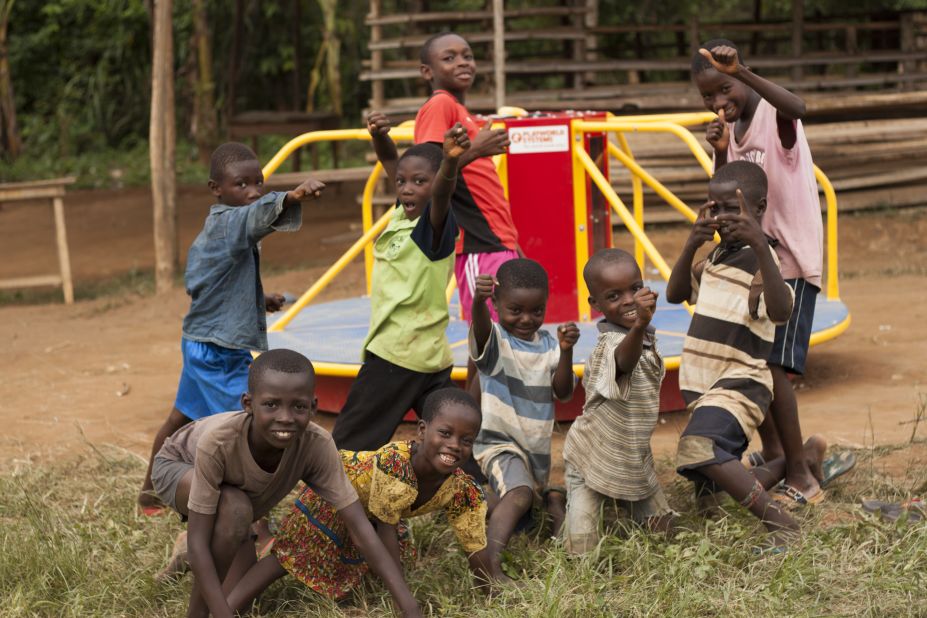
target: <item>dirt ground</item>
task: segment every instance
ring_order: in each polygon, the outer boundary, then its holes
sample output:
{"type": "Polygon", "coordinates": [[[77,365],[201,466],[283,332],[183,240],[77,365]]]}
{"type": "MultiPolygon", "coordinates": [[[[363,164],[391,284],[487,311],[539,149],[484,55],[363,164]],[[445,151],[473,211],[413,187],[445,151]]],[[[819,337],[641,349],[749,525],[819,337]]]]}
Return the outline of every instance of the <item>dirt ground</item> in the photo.
{"type": "MultiPolygon", "coordinates": [[[[0,467],[8,468],[49,457],[60,457],[89,443],[110,443],[146,457],[154,434],[171,407],[181,366],[180,327],[189,302],[181,287],[161,298],[130,293],[111,295],[66,306],[62,304],[0,306],[0,426],[0,467]]],[[[877,211],[842,217],[840,221],[841,296],[852,312],[852,325],[844,335],[812,350],[805,379],[797,385],[804,434],[822,433],[830,443],[859,447],[908,441],[915,429],[922,438],[927,431],[912,421],[927,401],[927,291],[924,277],[927,271],[927,208],[903,211],[877,211]]],[[[66,206],[73,267],[77,286],[153,265],[150,198],[146,190],[77,192],[67,197],[66,206]]],[[[359,208],[322,201],[306,209],[304,229],[296,234],[277,234],[265,241],[263,259],[265,290],[301,293],[359,234],[359,208]]],[[[50,209],[37,205],[11,205],[0,210],[0,246],[5,247],[0,279],[55,271],[56,263],[50,209]]],[[[211,202],[203,188],[183,188],[180,193],[180,240],[184,253],[197,232],[211,202]]],[[[658,458],[671,456],[684,421],[683,414],[669,414],[657,430],[653,445],[658,458]]],[[[651,237],[671,264],[688,230],[683,226],[656,228],[651,237]]],[[[320,299],[358,294],[364,273],[358,261],[320,299]]],[[[618,234],[618,246],[628,246],[627,236],[618,234]]],[[[331,417],[321,417],[322,424],[330,425],[331,417]]]]}

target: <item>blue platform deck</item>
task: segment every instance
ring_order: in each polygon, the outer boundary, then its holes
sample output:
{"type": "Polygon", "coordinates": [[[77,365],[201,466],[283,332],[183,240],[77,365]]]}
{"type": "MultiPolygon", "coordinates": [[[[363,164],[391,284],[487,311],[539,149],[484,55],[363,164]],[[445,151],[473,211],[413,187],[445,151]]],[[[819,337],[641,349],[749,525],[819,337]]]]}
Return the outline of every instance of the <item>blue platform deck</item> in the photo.
{"type": "MultiPolygon", "coordinates": [[[[361,348],[368,330],[370,311],[370,298],[360,297],[310,305],[300,312],[284,331],[268,333],[270,348],[289,348],[299,351],[315,362],[360,365],[361,348]]],[[[665,358],[679,356],[691,317],[682,305],[670,305],[664,300],[665,281],[648,281],[647,285],[660,293],[657,310],[652,323],[657,330],[659,352],[665,358]]],[[[451,319],[446,333],[452,348],[455,366],[467,367],[467,324],[459,318],[456,294],[450,308],[451,319]]],[[[845,321],[849,314],[843,302],[826,300],[823,294],[818,297],[812,332],[819,332],[836,326],[845,321]]],[[[574,352],[574,364],[582,365],[595,344],[597,333],[594,323],[580,323],[581,336],[574,352]]],[[[546,328],[554,335],[557,324],[546,324],[546,328]]]]}

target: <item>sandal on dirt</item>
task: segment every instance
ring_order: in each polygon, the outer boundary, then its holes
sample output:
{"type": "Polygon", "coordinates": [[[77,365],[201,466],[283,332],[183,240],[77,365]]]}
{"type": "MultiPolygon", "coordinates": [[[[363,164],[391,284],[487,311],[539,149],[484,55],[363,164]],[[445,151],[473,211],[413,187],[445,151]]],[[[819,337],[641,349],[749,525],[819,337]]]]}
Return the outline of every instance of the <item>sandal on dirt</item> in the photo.
{"type": "Polygon", "coordinates": [[[750,467],[754,468],[762,466],[766,464],[766,460],[760,451],[755,451],[748,454],[747,459],[750,467]]]}
{"type": "Polygon", "coordinates": [[[855,454],[851,451],[844,451],[833,455],[824,460],[822,464],[823,479],[820,484],[823,489],[839,477],[845,474],[854,468],[857,462],[855,454]]]}
{"type": "Polygon", "coordinates": [[[773,491],[772,497],[784,507],[789,510],[793,510],[803,506],[820,504],[825,498],[825,491],[822,489],[812,496],[808,497],[800,491],[789,485],[781,484],[773,491]]]}
{"type": "Polygon", "coordinates": [[[877,500],[863,500],[861,504],[863,510],[869,513],[877,515],[882,519],[889,522],[895,522],[906,514],[908,523],[914,523],[922,521],[927,513],[927,507],[924,502],[918,499],[913,499],[902,503],[889,503],[877,500]]]}

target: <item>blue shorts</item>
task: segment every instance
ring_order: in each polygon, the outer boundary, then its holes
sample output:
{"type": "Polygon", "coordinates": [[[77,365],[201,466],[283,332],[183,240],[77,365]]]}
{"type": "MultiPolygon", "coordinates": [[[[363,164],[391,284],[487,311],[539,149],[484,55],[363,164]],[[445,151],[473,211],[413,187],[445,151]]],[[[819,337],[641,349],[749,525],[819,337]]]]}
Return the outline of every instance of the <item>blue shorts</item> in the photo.
{"type": "Polygon", "coordinates": [[[820,289],[803,279],[786,279],[785,283],[793,289],[795,296],[792,314],[787,323],[776,327],[775,338],[772,351],[768,360],[769,364],[777,365],[783,367],[787,372],[800,375],[804,373],[815,309],[816,297],[820,289]]]}
{"type": "Polygon", "coordinates": [[[247,391],[248,372],[253,358],[249,351],[225,348],[212,343],[200,342],[182,338],[183,367],[174,407],[188,418],[194,420],[217,413],[241,409],[241,395],[247,391]]]}
{"type": "Polygon", "coordinates": [[[708,465],[719,465],[731,461],[740,461],[749,444],[749,440],[737,419],[728,411],[716,406],[702,406],[694,409],[686,426],[682,433],[677,451],[676,467],[678,473],[686,478],[699,484],[713,486],[707,477],[699,469],[708,465]]]}

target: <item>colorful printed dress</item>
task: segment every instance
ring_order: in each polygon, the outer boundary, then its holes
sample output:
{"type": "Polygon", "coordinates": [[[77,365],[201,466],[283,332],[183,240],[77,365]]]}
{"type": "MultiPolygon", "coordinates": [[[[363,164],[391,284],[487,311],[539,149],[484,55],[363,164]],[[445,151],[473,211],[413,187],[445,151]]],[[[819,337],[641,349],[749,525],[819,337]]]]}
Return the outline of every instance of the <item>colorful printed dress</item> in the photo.
{"type": "MultiPolygon", "coordinates": [[[[412,442],[396,442],[387,444],[376,451],[340,451],[347,476],[356,490],[368,516],[392,525],[398,525],[401,518],[413,517],[443,510],[463,550],[469,554],[483,549],[486,544],[486,503],[481,489],[471,477],[458,468],[443,483],[432,498],[414,510],[410,509],[418,495],[418,484],[411,462],[412,442]]],[[[291,512],[281,523],[272,551],[282,566],[292,575],[320,594],[339,599],[359,584],[369,567],[351,540],[346,527],[333,507],[319,497],[311,487],[305,487],[295,502],[291,512]]],[[[400,539],[404,557],[408,554],[406,544],[400,539]]]]}

